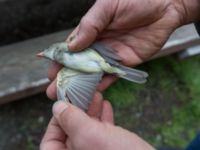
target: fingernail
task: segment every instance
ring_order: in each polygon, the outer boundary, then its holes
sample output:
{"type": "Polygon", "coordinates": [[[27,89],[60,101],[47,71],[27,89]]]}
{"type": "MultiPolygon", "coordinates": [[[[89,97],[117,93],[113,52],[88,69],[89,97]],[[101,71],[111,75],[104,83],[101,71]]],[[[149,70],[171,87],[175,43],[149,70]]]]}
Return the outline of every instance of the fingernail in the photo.
{"type": "Polygon", "coordinates": [[[69,50],[72,51],[76,51],[77,49],[76,50],[77,41],[77,37],[76,37],[68,43],[69,50]]]}
{"type": "Polygon", "coordinates": [[[77,36],[77,34],[73,34],[71,35],[67,38],[67,42],[68,44],[72,42],[77,36]]]}
{"type": "Polygon", "coordinates": [[[62,112],[66,109],[67,109],[68,105],[66,102],[62,101],[58,100],[60,101],[55,102],[52,109],[53,114],[57,119],[59,117],[62,112]]]}

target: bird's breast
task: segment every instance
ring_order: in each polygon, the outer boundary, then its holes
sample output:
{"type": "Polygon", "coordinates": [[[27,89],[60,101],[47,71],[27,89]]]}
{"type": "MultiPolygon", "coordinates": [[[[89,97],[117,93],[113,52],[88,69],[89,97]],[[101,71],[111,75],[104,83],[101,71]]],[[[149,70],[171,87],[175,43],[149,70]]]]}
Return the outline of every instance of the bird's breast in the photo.
{"type": "Polygon", "coordinates": [[[62,64],[66,67],[77,70],[79,71],[92,73],[97,72],[102,72],[102,70],[99,64],[98,60],[92,59],[91,58],[89,55],[82,53],[65,53],[61,56],[63,57],[59,60],[61,64],[62,64]]]}

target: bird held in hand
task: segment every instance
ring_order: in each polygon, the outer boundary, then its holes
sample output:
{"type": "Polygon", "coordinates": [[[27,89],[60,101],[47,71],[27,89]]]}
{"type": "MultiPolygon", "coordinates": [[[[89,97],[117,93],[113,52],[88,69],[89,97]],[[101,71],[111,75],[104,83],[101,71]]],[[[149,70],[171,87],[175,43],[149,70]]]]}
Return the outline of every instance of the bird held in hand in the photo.
{"type": "Polygon", "coordinates": [[[145,72],[124,66],[119,63],[120,57],[116,53],[116,51],[110,48],[106,47],[102,44],[98,43],[95,43],[89,47],[82,51],[78,52],[73,52],[69,51],[68,46],[66,42],[61,42],[63,43],[58,43],[54,44],[37,55],[50,59],[57,62],[65,66],[59,72],[57,76],[57,100],[64,100],[68,101],[84,110],[86,110],[89,104],[93,97],[97,85],[103,76],[104,72],[110,74],[114,74],[119,77],[134,82],[138,83],[142,83],[146,82],[146,79],[149,75],[145,72]]]}

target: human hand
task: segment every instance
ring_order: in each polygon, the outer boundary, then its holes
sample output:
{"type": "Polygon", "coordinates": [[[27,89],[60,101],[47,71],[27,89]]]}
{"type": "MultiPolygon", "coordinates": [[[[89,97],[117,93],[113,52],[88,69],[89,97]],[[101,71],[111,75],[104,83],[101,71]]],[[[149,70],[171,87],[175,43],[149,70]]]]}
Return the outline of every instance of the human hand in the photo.
{"type": "Polygon", "coordinates": [[[81,110],[74,106],[68,103],[62,102],[57,102],[53,107],[53,117],[50,122],[44,137],[41,143],[40,148],[42,150],[86,150],[114,150],[112,149],[119,150],[125,149],[128,150],[153,150],[154,148],[134,134],[126,130],[119,127],[113,125],[113,117],[112,108],[108,101],[103,101],[101,95],[97,94],[95,99],[92,102],[88,113],[90,117],[81,110]]]}
{"type": "MultiPolygon", "coordinates": [[[[184,0],[130,0],[97,0],[93,6],[88,12],[81,20],[80,23],[67,39],[68,45],[71,50],[80,50],[88,46],[96,40],[100,41],[104,43],[117,50],[118,55],[122,58],[122,63],[128,66],[134,66],[143,62],[148,59],[153,55],[160,50],[165,43],[172,32],[178,27],[184,24],[197,20],[199,14],[200,8],[198,0],[190,0],[192,1],[184,0]]],[[[101,83],[98,87],[98,90],[102,91],[110,85],[117,78],[109,75],[104,77],[101,83]]],[[[61,66],[56,65],[52,65],[49,69],[49,78],[53,80],[61,66]]],[[[47,94],[50,98],[54,99],[56,96],[56,92],[55,80],[48,89],[47,94]]]]}

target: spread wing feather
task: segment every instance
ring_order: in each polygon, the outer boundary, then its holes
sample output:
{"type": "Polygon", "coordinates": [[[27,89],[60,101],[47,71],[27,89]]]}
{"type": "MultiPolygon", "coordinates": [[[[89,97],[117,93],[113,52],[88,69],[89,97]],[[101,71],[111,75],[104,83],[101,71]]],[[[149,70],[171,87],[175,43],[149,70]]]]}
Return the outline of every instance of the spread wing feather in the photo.
{"type": "Polygon", "coordinates": [[[90,103],[94,95],[94,93],[96,89],[97,84],[98,84],[102,77],[103,73],[88,74],[72,70],[67,68],[63,68],[58,74],[57,79],[57,96],[58,100],[64,100],[70,102],[75,105],[84,110],[87,110],[88,106],[90,103]]]}

